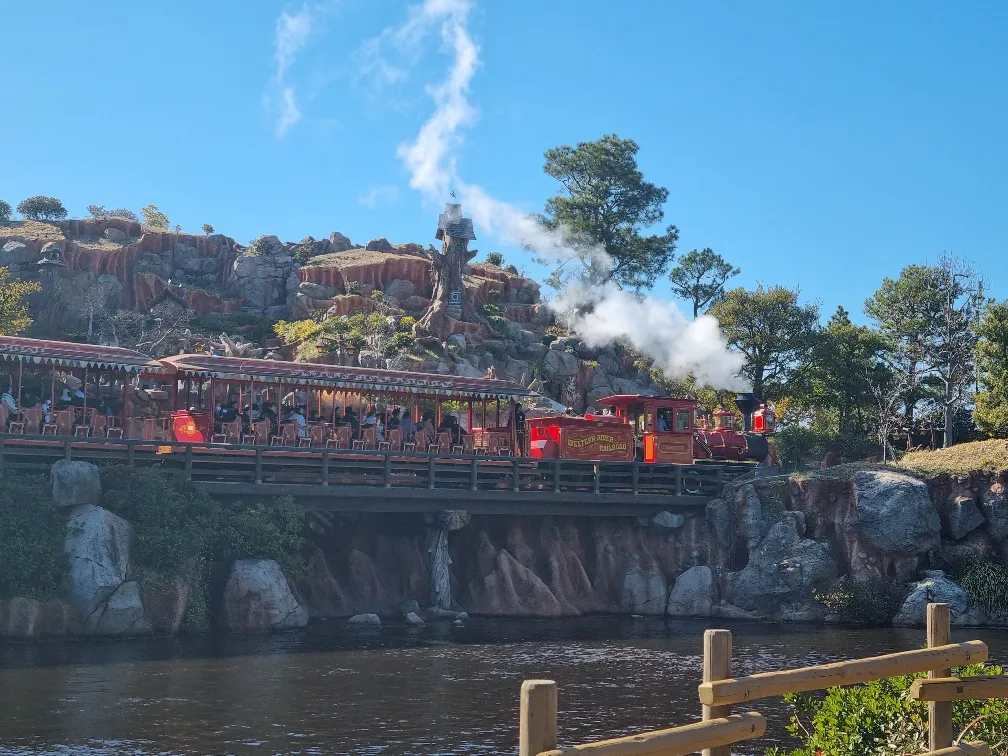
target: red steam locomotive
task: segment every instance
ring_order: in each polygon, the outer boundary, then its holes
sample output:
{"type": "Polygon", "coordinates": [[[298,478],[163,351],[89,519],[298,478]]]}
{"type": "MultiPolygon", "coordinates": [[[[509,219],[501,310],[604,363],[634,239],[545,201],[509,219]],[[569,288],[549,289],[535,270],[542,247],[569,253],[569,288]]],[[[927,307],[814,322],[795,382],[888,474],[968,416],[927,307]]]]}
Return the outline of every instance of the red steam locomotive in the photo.
{"type": "Polygon", "coordinates": [[[562,458],[605,461],[631,461],[635,459],[647,463],[691,464],[696,460],[763,461],[772,453],[768,436],[774,432],[775,413],[753,394],[739,394],[735,402],[743,417],[743,431],[737,431],[734,426],[735,414],[727,409],[715,412],[710,423],[706,417],[699,418],[695,401],[688,399],[631,395],[614,395],[598,401],[607,408],[606,414],[578,417],[565,415],[531,418],[527,420],[530,456],[537,458],[562,458]]]}

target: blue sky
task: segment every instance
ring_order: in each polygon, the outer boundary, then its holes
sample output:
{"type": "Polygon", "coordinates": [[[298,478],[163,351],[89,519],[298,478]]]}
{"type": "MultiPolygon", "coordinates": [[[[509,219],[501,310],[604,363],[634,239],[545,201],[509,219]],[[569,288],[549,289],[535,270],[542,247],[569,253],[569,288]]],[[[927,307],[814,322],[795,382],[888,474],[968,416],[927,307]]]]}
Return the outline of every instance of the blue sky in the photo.
{"type": "MultiPolygon", "coordinates": [[[[738,284],[779,283],[802,288],[803,299],[820,300],[826,315],[841,303],[856,314],[883,277],[949,250],[974,260],[997,297],[1008,297],[999,264],[1007,247],[1008,4],[993,2],[726,3],[474,0],[467,27],[480,51],[467,96],[475,116],[458,130],[450,154],[459,176],[523,210],[538,210],[557,185],[541,172],[544,149],[614,133],[637,140],[645,177],[670,189],[666,218],[682,230],[680,250],[710,246],[743,268],[738,284]]],[[[152,202],[189,231],[207,222],[244,243],[262,232],[293,240],[340,231],[355,240],[432,241],[440,198],[415,192],[397,147],[412,142],[435,108],[427,89],[443,80],[453,62],[435,30],[409,44],[383,30],[403,27],[412,4],[387,0],[299,3],[178,0],[170,3],[80,2],[19,3],[3,2],[5,71],[0,129],[0,197],[12,203],[37,192],[59,196],[76,217],[91,203],[135,209],[152,202]],[[290,87],[299,116],[282,127],[284,92],[290,87]]],[[[518,266],[536,270],[522,255],[477,226],[480,250],[500,249],[518,266]]]]}

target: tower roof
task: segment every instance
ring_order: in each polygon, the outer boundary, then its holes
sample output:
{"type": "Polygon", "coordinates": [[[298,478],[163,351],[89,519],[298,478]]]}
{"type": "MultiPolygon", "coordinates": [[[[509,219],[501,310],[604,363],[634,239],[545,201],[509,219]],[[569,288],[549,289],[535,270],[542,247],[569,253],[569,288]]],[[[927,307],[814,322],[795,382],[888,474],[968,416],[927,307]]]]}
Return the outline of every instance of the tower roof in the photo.
{"type": "Polygon", "coordinates": [[[444,212],[439,215],[436,239],[441,240],[446,236],[458,239],[475,240],[472,220],[462,216],[461,204],[451,203],[446,203],[444,212]]]}

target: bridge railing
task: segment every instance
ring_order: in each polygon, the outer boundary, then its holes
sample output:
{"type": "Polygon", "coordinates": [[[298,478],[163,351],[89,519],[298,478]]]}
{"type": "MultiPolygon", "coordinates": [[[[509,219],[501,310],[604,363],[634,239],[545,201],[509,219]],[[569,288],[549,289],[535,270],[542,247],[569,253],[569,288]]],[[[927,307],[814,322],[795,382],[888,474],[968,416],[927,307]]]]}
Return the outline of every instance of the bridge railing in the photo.
{"type": "Polygon", "coordinates": [[[678,465],[631,462],[597,462],[573,460],[415,452],[255,446],[120,439],[59,438],[0,433],[0,469],[46,469],[59,459],[72,459],[104,464],[157,467],[178,471],[194,482],[336,486],[510,492],[566,493],[608,495],[671,496],[699,500],[719,496],[726,472],[717,465],[678,465]]]}
{"type": "Polygon", "coordinates": [[[950,612],[948,604],[930,604],[927,609],[927,648],[795,669],[767,672],[731,679],[732,635],[728,630],[707,630],[704,635],[703,681],[698,690],[702,706],[700,722],[558,749],[558,696],[554,680],[528,680],[522,684],[519,719],[519,756],[573,756],[580,753],[595,756],[679,756],[702,750],[705,756],[731,756],[731,745],[765,735],[766,719],[758,712],[731,713],[731,706],[790,693],[808,692],[927,672],[928,678],[914,681],[909,694],[915,700],[929,702],[928,730],[929,752],[933,756],[991,756],[988,746],[979,742],[954,742],[952,701],[1008,698],[1008,676],[960,678],[951,677],[952,668],[987,661],[989,649],[981,640],[950,643],[950,612]]]}

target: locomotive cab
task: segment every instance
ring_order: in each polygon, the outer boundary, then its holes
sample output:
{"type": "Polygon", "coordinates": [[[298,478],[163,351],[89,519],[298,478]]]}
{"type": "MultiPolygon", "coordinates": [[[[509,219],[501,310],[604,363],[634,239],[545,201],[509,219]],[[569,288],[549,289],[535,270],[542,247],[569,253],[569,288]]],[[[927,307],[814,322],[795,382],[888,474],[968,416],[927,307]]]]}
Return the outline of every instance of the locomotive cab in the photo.
{"type": "Polygon", "coordinates": [[[636,457],[646,463],[693,464],[693,436],[695,423],[696,401],[669,397],[648,397],[633,395],[615,395],[598,400],[600,404],[614,408],[618,417],[622,417],[634,430],[636,457]]]}

